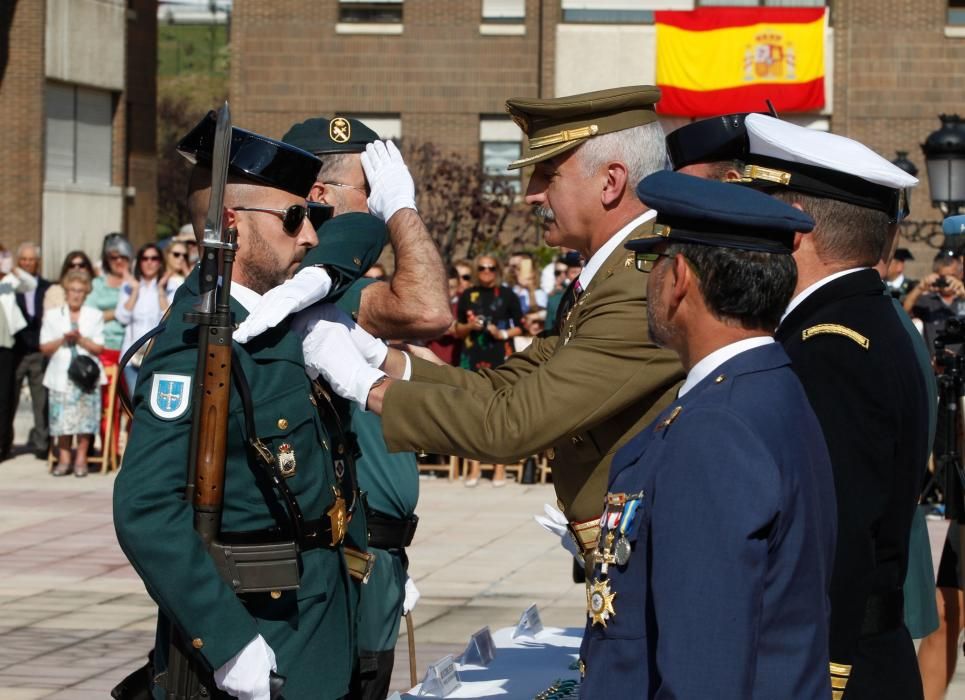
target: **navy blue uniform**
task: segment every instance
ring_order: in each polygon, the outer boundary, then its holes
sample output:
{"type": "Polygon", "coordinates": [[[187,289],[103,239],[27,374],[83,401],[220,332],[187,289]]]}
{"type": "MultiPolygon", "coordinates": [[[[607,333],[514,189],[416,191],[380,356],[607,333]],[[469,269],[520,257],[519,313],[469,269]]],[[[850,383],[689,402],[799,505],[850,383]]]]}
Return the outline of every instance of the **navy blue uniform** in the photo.
{"type": "MultiPolygon", "coordinates": [[[[619,451],[610,472],[608,495],[642,493],[640,505],[626,533],[632,551],[625,565],[610,564],[608,574],[614,612],[605,626],[588,622],[581,650],[584,673],[583,698],[637,697],[642,698],[826,699],[831,696],[827,670],[828,592],[835,536],[835,506],[830,462],[819,424],[781,346],[770,344],[743,352],[722,364],[619,451]]],[[[595,580],[603,579],[599,562],[594,569],[595,580]]]]}
{"type": "Polygon", "coordinates": [[[783,320],[776,336],[789,355],[824,431],[833,467],[839,519],[837,547],[831,592],[830,662],[852,667],[844,695],[845,700],[875,699],[911,700],[923,696],[914,647],[902,618],[902,585],[907,571],[911,523],[921,485],[922,465],[927,462],[930,406],[924,379],[910,338],[874,270],[866,269],[842,276],[815,290],[783,320]]]}

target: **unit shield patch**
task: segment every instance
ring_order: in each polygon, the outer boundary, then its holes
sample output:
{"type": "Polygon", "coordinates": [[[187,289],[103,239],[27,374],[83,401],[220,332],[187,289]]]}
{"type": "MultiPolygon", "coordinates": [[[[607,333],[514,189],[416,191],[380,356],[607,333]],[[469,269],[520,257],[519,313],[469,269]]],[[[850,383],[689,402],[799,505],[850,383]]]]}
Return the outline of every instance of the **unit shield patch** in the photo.
{"type": "Polygon", "coordinates": [[[155,416],[162,420],[175,420],[181,417],[187,410],[190,404],[191,377],[187,375],[156,373],[153,375],[149,403],[150,409],[155,416]]]}

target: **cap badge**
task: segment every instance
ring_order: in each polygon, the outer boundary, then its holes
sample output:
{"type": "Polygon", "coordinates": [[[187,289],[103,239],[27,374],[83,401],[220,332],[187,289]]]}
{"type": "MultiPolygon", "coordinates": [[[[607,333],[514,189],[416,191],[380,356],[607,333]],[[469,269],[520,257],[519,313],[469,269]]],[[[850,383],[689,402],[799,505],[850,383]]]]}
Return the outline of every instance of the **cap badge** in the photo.
{"type": "Polygon", "coordinates": [[[740,182],[751,182],[755,180],[763,180],[777,183],[785,186],[789,184],[791,180],[791,174],[787,172],[763,167],[755,165],[749,165],[744,168],[743,175],[740,182]]]}
{"type": "Polygon", "coordinates": [[[588,126],[575,129],[564,130],[546,136],[530,138],[530,147],[535,149],[579,139],[588,138],[594,136],[598,133],[599,129],[598,125],[593,124],[588,126]]]}
{"type": "Polygon", "coordinates": [[[332,141],[339,143],[345,143],[349,141],[351,137],[351,125],[347,119],[341,117],[337,117],[330,122],[329,129],[329,135],[332,141]]]}

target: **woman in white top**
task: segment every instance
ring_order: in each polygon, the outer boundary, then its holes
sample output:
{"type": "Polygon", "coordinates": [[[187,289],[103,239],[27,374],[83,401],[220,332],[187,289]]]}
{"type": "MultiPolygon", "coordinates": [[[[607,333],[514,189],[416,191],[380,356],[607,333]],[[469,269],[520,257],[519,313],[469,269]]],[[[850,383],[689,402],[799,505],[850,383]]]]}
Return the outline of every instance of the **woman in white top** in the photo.
{"type": "MultiPolygon", "coordinates": [[[[126,281],[122,286],[115,311],[115,319],[125,327],[124,337],[121,349],[122,356],[134,342],[157,325],[168,308],[177,286],[170,282],[170,276],[165,270],[165,263],[160,249],[154,244],[147,244],[138,251],[134,271],[134,279],[126,281]]],[[[124,368],[124,376],[129,395],[132,396],[143,352],[139,352],[124,368]]]]}
{"type": "Polygon", "coordinates": [[[58,463],[52,474],[63,477],[73,469],[75,477],[87,476],[87,459],[94,433],[98,430],[101,416],[101,393],[98,387],[86,393],[69,378],[68,369],[75,354],[90,356],[100,368],[100,384],[107,382],[97,356],[103,351],[103,315],[98,309],[82,306],[91,289],[91,277],[85,270],[70,269],[61,280],[66,296],[66,304],[45,312],[40,333],[40,351],[50,358],[42,383],[48,390],[50,433],[58,442],[58,463]],[[70,448],[73,435],[77,435],[77,451],[72,463],[70,448]]]}

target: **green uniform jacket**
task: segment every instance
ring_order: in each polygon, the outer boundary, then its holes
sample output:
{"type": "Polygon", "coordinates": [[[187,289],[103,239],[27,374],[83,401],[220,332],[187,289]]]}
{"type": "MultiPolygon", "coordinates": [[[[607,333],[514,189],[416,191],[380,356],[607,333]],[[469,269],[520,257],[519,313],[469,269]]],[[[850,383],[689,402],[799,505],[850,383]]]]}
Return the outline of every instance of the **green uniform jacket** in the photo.
{"type": "Polygon", "coordinates": [[[634,269],[632,255],[620,246],[607,258],[558,330],[542,338],[495,369],[469,372],[413,359],[412,381],[394,383],[386,393],[383,415],[384,436],[389,449],[447,453],[504,463],[547,449],[553,471],[553,479],[561,507],[569,520],[585,521],[600,515],[613,454],[672,401],[684,373],[675,353],[659,349],[649,338],[646,309],[646,276],[634,269]]]}
{"type": "MultiPolygon", "coordinates": [[[[347,573],[341,549],[316,548],[301,554],[301,587],[274,600],[267,592],[239,597],[222,581],[193,527],[193,507],[182,498],[191,419],[190,409],[174,420],[162,420],[149,405],[156,374],[195,375],[197,329],[183,321],[183,314],[197,302],[196,274],[183,285],[190,288],[173,304],[165,329],[157,338],[142,367],[136,392],[134,425],[114,491],[114,521],[119,542],[160,610],[155,666],[157,674],[166,668],[168,620],[172,620],[195,645],[210,668],[217,669],[239,652],[256,635],[260,633],[275,652],[279,673],[287,677],[285,698],[339,698],[348,692],[353,660],[353,641],[347,573]]],[[[284,324],[243,346],[235,344],[236,358],[251,387],[257,434],[274,453],[287,442],[296,456],[297,473],[287,480],[307,519],[322,518],[332,501],[335,478],[327,433],[310,398],[310,385],[304,371],[301,342],[284,324]]],[[[283,506],[245,449],[243,412],[235,390],[231,398],[222,532],[260,530],[288,521],[283,506]]],[[[248,315],[239,304],[231,302],[236,321],[248,315]]]]}

